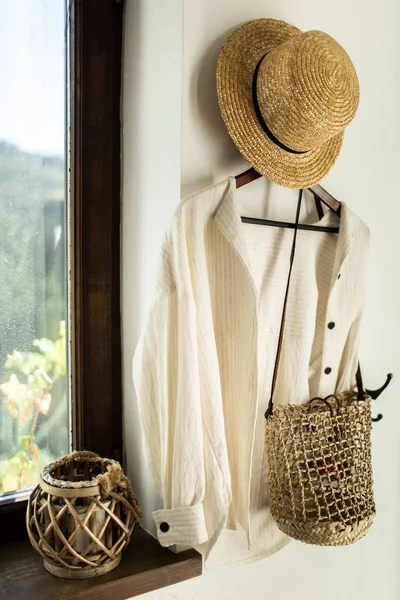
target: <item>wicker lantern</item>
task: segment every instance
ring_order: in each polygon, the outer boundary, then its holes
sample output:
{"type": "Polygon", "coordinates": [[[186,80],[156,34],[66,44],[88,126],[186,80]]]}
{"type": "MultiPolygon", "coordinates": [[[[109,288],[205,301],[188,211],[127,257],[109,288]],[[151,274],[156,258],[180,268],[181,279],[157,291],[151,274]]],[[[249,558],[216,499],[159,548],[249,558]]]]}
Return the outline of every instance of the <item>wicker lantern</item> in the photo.
{"type": "Polygon", "coordinates": [[[91,452],[83,451],[64,456],[57,461],[48,465],[42,472],[39,485],[32,491],[27,508],[27,530],[32,546],[43,556],[45,568],[51,573],[60,577],[72,579],[83,579],[105,574],[117,566],[121,559],[122,551],[128,544],[135,524],[139,522],[141,514],[129,481],[118,462],[103,458],[91,452]]]}

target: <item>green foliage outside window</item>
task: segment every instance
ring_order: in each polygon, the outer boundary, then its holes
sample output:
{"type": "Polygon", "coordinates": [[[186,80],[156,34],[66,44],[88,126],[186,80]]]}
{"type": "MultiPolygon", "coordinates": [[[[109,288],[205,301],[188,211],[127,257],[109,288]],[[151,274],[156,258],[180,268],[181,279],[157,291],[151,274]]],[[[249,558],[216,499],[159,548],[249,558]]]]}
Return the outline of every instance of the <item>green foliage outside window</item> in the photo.
{"type": "Polygon", "coordinates": [[[33,340],[34,352],[23,352],[16,350],[7,358],[5,368],[11,371],[8,381],[0,385],[4,406],[13,419],[18,432],[18,448],[12,457],[0,461],[0,494],[31,487],[37,483],[40,471],[49,462],[54,459],[45,448],[41,448],[36,439],[40,433],[40,428],[46,425],[46,418],[51,407],[53,390],[57,382],[66,377],[66,355],[65,322],[61,321],[59,329],[59,336],[55,341],[45,338],[33,340]]]}
{"type": "Polygon", "coordinates": [[[65,330],[67,265],[65,231],[65,163],[63,157],[47,156],[26,152],[7,142],[0,140],[0,393],[0,500],[9,493],[35,485],[42,467],[69,450],[68,437],[68,413],[65,330]]]}

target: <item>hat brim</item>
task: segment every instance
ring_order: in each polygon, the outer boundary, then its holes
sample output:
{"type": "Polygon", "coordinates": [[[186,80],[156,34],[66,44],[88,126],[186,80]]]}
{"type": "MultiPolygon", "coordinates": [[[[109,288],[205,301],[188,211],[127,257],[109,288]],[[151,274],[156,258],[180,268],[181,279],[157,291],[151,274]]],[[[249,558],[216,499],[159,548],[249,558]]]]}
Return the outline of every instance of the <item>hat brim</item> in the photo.
{"type": "Polygon", "coordinates": [[[274,182],[286,187],[297,188],[306,188],[318,183],[330,170],[339,154],[343,140],[343,131],[318,148],[299,154],[295,154],[281,148],[266,134],[256,115],[252,97],[252,85],[254,72],[259,61],[267,53],[293,36],[302,33],[299,29],[282,21],[271,19],[258,19],[244,24],[233,31],[224,43],[218,59],[217,70],[217,95],[222,116],[229,133],[240,152],[258,172],[274,182]]]}

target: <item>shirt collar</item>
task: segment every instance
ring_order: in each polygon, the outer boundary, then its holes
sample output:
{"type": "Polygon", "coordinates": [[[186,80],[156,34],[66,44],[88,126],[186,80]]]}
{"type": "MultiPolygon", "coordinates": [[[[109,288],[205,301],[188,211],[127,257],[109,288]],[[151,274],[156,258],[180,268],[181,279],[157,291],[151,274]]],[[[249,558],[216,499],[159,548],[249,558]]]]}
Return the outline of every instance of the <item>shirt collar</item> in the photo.
{"type": "Polygon", "coordinates": [[[247,271],[255,289],[255,284],[252,276],[247,246],[244,237],[239,205],[237,200],[236,187],[236,182],[234,177],[229,177],[226,186],[223,197],[216,211],[214,218],[219,228],[239,257],[247,271]]]}

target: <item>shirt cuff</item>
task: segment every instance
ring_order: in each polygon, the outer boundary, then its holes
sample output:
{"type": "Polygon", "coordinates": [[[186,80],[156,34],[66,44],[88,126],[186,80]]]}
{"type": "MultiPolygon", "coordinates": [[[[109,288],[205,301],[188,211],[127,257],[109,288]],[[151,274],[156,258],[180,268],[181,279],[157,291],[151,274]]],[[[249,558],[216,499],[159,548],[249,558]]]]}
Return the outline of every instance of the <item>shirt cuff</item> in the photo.
{"type": "Polygon", "coordinates": [[[174,509],[164,509],[153,512],[153,518],[157,526],[157,534],[159,541],[162,546],[169,546],[177,544],[183,544],[192,547],[203,543],[207,541],[208,537],[203,504],[197,504],[199,505],[178,508],[174,509]]]}

